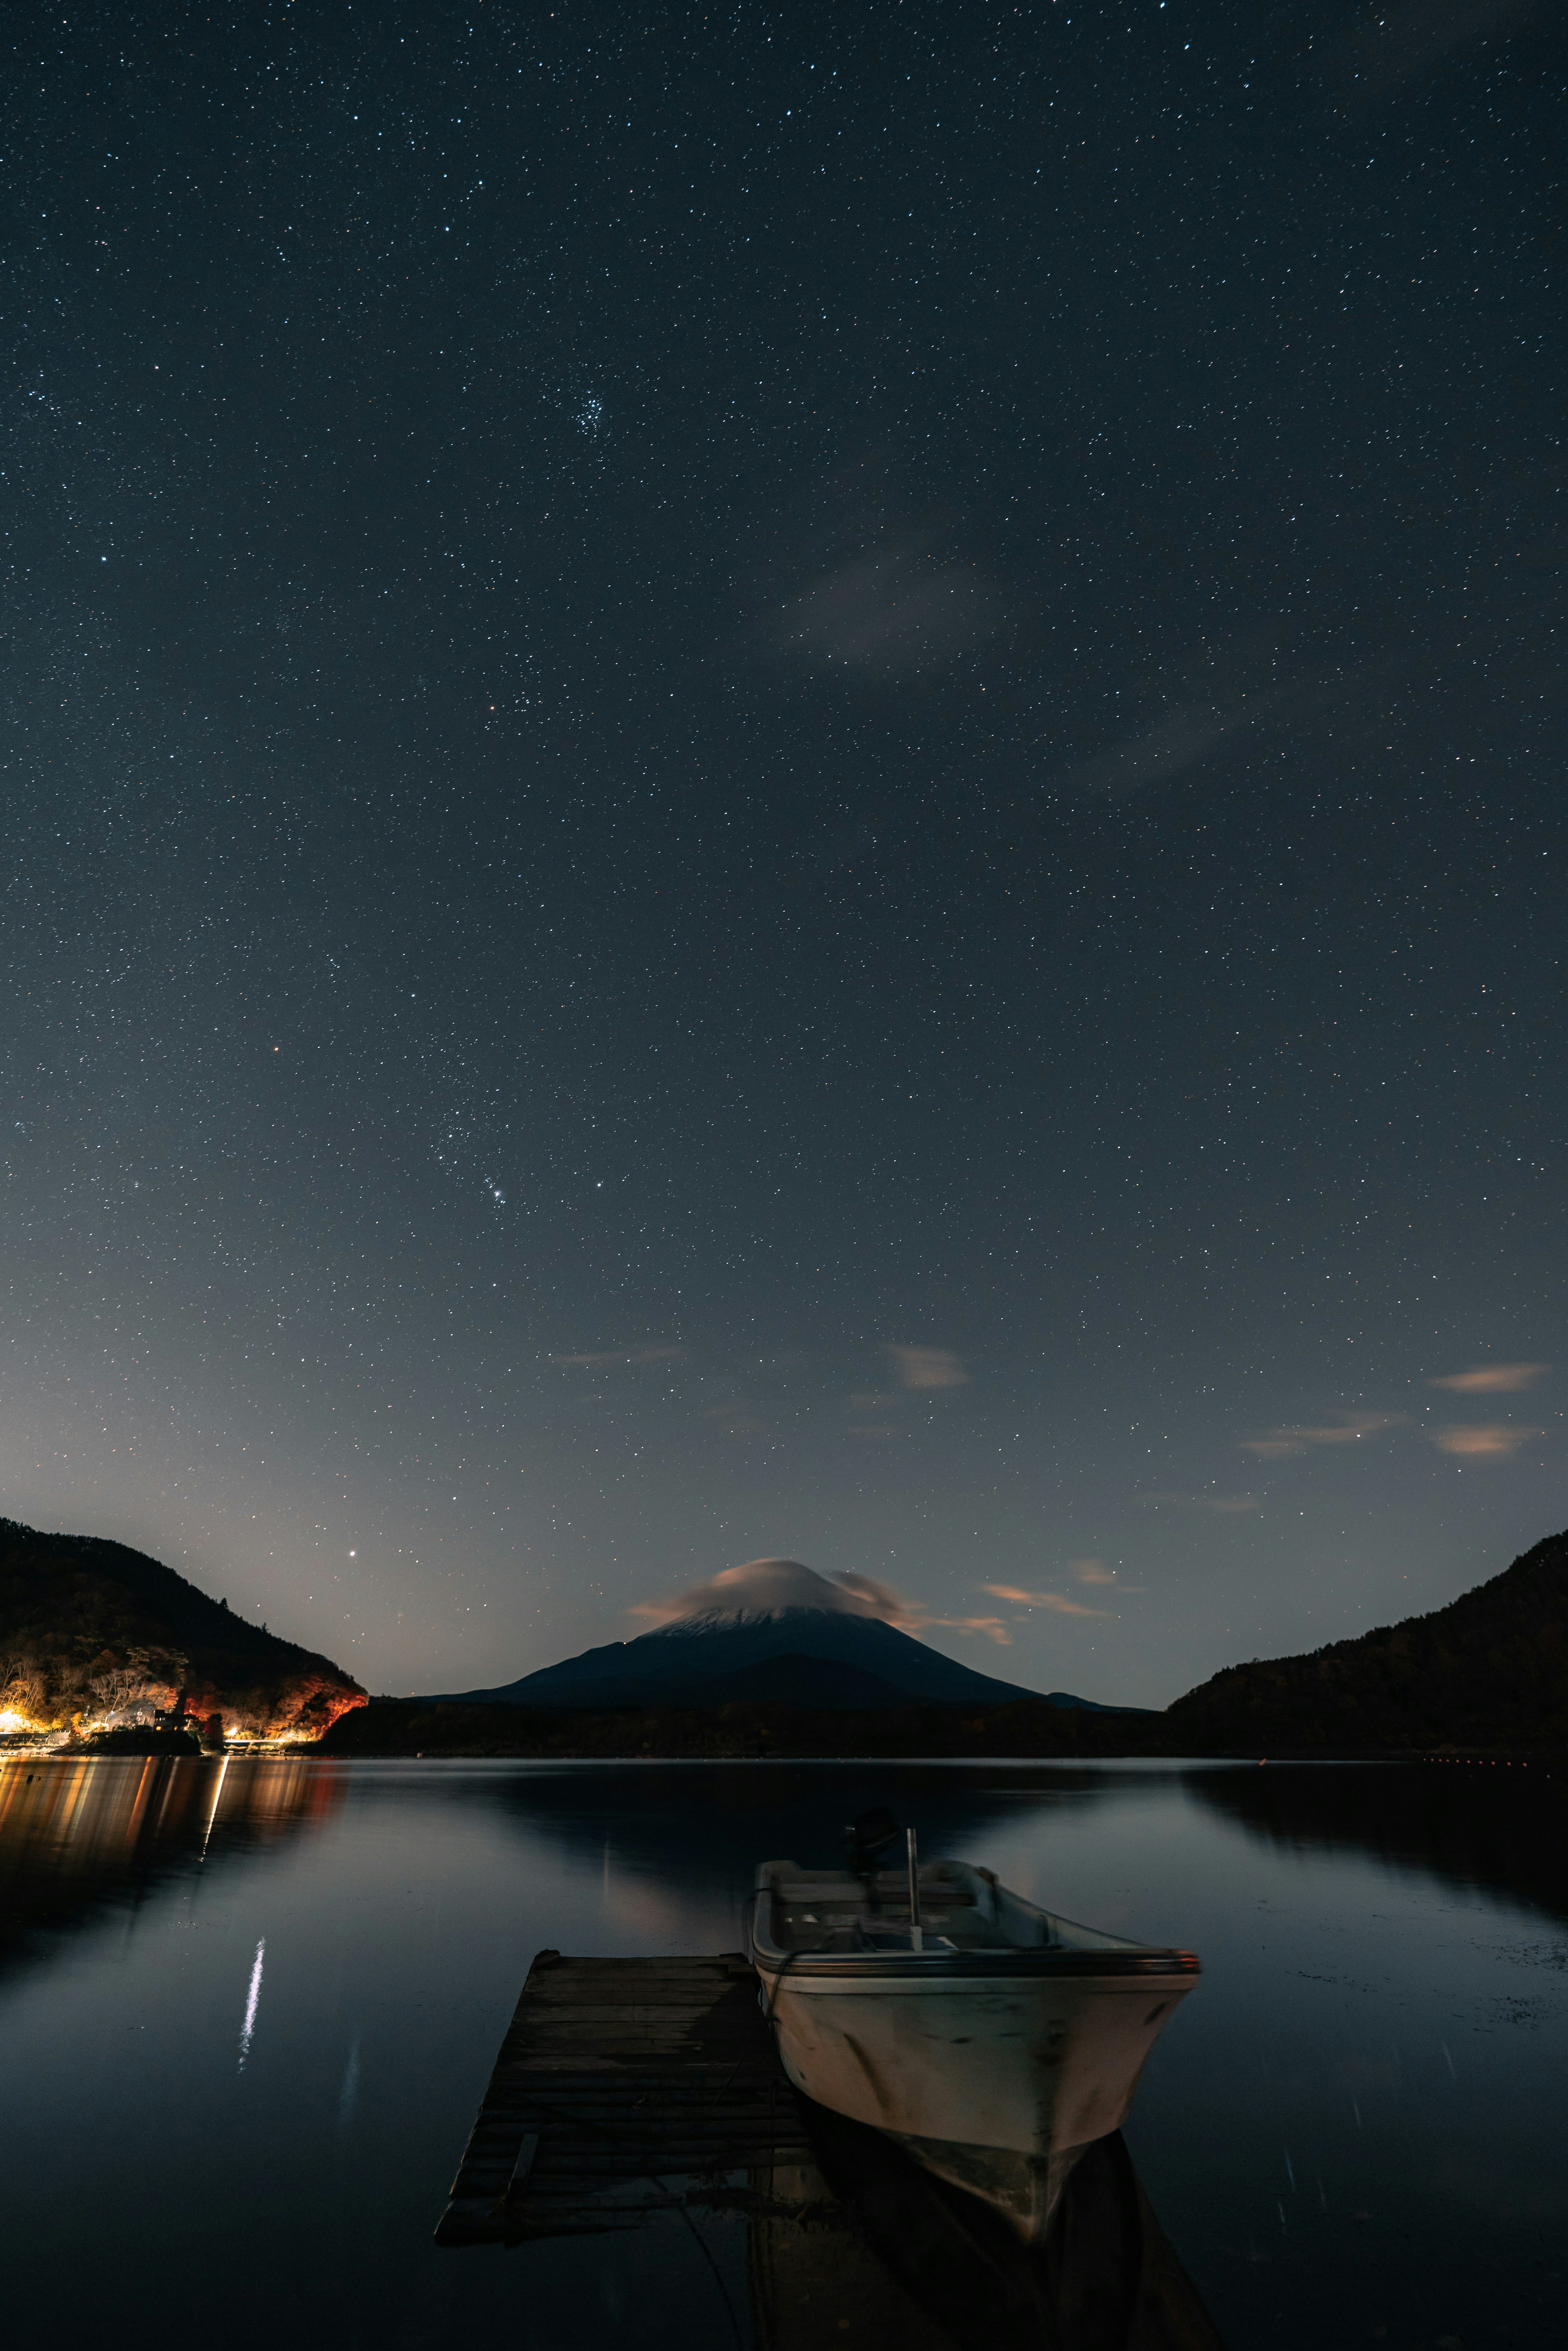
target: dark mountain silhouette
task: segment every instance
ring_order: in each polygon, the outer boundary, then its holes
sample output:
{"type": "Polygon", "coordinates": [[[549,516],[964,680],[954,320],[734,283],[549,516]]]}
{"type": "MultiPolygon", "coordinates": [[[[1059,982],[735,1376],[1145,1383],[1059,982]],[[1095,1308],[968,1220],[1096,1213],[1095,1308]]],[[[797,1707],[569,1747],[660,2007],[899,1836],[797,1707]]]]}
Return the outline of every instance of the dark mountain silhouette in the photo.
{"type": "MultiPolygon", "coordinates": [[[[700,1595],[706,1604],[628,1642],[605,1645],[497,1687],[446,1695],[459,1703],[600,1710],[648,1706],[685,1708],[777,1701],[814,1708],[852,1710],[925,1704],[989,1708],[1040,1696],[954,1661],[886,1622],[865,1598],[794,1562],[767,1559],[728,1571],[700,1595]]],[[[1045,1701],[1054,1707],[1108,1711],[1060,1691],[1045,1701]]]]}
{"type": "Polygon", "coordinates": [[[100,1715],[141,1698],[166,1706],[182,1697],[191,1715],[222,1714],[226,1727],[260,1733],[319,1735],[342,1712],[366,1703],[362,1687],[329,1660],[246,1622],[155,1559],[110,1540],[38,1532],[0,1519],[0,1708],[42,1728],[67,1728],[81,1714],[100,1715]]]}
{"type": "Polygon", "coordinates": [[[1568,1741],[1568,1532],[1544,1539],[1496,1576],[1439,1610],[1308,1654],[1230,1667],[1176,1701],[1162,1719],[1185,1751],[1404,1749],[1461,1745],[1562,1745],[1568,1741]]]}
{"type": "Polygon", "coordinates": [[[894,1707],[907,1703],[907,1692],[881,1676],[850,1662],[794,1652],[766,1657],[715,1677],[711,1703],[774,1701],[836,1709],[894,1707]]]}
{"type": "Polygon", "coordinates": [[[853,1707],[907,1703],[911,1698],[969,1704],[999,1704],[1030,1694],[948,1659],[879,1619],[796,1607],[769,1615],[722,1622],[685,1619],[624,1642],[604,1645],[500,1687],[453,1695],[473,1703],[602,1708],[626,1706],[722,1704],[733,1698],[783,1696],[787,1681],[795,1702],[853,1707]],[[802,1695],[814,1667],[821,1673],[823,1696],[802,1695]]]}
{"type": "Polygon", "coordinates": [[[1172,1752],[1163,1716],[1051,1702],[1036,1698],[971,1708],[943,1700],[851,1708],[810,1707],[777,1700],[743,1700],[686,1707],[644,1705],[604,1708],[501,1704],[444,1699],[379,1699],[337,1721],[322,1741],[322,1752],[342,1758],[403,1755],[587,1759],[886,1758],[1081,1759],[1172,1752]]]}

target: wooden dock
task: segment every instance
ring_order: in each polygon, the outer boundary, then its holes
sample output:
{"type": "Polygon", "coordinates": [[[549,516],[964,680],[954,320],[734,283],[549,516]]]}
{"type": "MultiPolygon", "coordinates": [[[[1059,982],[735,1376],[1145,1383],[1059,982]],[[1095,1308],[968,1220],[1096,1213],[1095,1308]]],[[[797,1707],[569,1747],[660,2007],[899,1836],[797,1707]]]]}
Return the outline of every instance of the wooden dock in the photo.
{"type": "Polygon", "coordinates": [[[757,1977],[742,1956],[643,1959],[574,1958],[546,1950],[530,1969],[435,2236],[442,2246],[476,2245],[634,2226],[652,2210],[697,2200],[743,2209],[771,2192],[757,2176],[812,2160],[796,2095],[779,2068],[758,2007],[757,1977]]]}
{"type": "Polygon", "coordinates": [[[992,2210],[928,2175],[882,2133],[816,2106],[795,2093],[779,2064],[751,1966],[739,1955],[641,1959],[569,1958],[547,1949],[530,1968],[435,2234],[442,2247],[497,2246],[643,2228],[676,2215],[700,2237],[710,2220],[745,2226],[751,2344],[768,2351],[1222,2351],[1219,2340],[1147,2204],[1118,2133],[1085,2151],[1043,2248],[1029,2252],[992,2210]]]}

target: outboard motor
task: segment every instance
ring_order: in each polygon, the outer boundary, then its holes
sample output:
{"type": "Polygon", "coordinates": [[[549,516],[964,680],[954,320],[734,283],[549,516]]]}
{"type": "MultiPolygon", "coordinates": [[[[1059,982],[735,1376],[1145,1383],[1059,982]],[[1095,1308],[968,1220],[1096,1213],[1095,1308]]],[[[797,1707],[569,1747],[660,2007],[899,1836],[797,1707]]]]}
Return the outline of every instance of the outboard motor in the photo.
{"type": "Polygon", "coordinates": [[[862,1887],[868,1911],[875,1916],[881,1907],[875,1876],[902,1834],[895,1820],[886,1806],[865,1812],[845,1828],[848,1867],[862,1887]]]}

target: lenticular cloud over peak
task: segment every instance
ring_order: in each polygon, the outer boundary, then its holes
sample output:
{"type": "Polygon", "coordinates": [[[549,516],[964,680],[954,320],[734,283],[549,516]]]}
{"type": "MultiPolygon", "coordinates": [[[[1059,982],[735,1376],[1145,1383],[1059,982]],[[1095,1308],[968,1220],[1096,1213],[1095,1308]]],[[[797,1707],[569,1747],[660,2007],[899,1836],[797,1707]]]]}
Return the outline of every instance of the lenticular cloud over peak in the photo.
{"type": "Polygon", "coordinates": [[[800,1609],[881,1621],[910,1635],[933,1627],[979,1634],[1004,1646],[1010,1639],[1003,1620],[994,1614],[946,1616],[904,1595],[889,1583],[859,1573],[842,1571],[827,1579],[797,1560],[764,1557],[727,1569],[704,1584],[664,1601],[638,1604],[630,1612],[656,1630],[696,1624],[708,1628],[724,1623],[760,1621],[800,1609]]]}
{"type": "Polygon", "coordinates": [[[827,1579],[800,1562],[785,1558],[762,1558],[725,1569],[706,1583],[662,1602],[643,1604],[631,1612],[660,1625],[696,1616],[714,1618],[764,1617],[799,1607],[862,1615],[884,1615],[898,1608],[895,1595],[886,1594],[891,1609],[877,1604],[883,1588],[855,1575],[827,1579]]]}

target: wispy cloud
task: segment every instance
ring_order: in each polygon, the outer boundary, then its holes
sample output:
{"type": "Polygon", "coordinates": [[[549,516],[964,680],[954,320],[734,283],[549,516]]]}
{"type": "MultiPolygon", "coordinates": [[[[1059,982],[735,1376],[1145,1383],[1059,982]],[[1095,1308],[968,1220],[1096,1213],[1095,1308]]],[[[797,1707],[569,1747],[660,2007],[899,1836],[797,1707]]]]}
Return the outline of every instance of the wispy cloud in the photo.
{"type": "Polygon", "coordinates": [[[1385,5],[1353,37],[1351,74],[1354,94],[1364,98],[1378,93],[1459,47],[1500,40],[1541,15],[1545,0],[1406,0],[1394,5],[1385,5]]]}
{"type": "Polygon", "coordinates": [[[1285,1458],[1314,1448],[1351,1446],[1366,1437],[1409,1423],[1407,1415],[1377,1413],[1357,1415],[1346,1413],[1331,1422],[1316,1426],[1298,1425],[1281,1426],[1243,1442],[1243,1447],[1260,1459],[1285,1458]]]}
{"type": "Polygon", "coordinates": [[[1057,1592],[1037,1591],[1003,1584],[988,1583],[980,1587],[988,1594],[1018,1605],[1071,1615],[1091,1617],[1103,1617],[1109,1613],[1057,1592]]]}
{"type": "Polygon", "coordinates": [[[1123,707],[1129,715],[1116,738],[1057,777],[1057,788],[1117,798],[1168,779],[1263,729],[1274,737],[1320,728],[1332,720],[1337,732],[1388,707],[1393,682],[1364,662],[1311,666],[1272,630],[1250,630],[1223,643],[1205,646],[1185,661],[1129,680],[1123,707]]]}
{"type": "Polygon", "coordinates": [[[909,1599],[885,1582],[852,1572],[842,1572],[832,1582],[862,1605],[865,1613],[875,1615],[906,1632],[918,1633],[929,1628],[981,1633],[1000,1646],[1009,1646],[1011,1637],[1003,1620],[994,1616],[956,1616],[940,1614],[924,1604],[909,1599]]]}
{"type": "Polygon", "coordinates": [[[1431,1431],[1431,1440],[1446,1453],[1465,1458],[1500,1460],[1512,1458],[1526,1444],[1544,1433],[1539,1428],[1504,1424],[1483,1425],[1451,1425],[1431,1431]]]}
{"type": "Polygon", "coordinates": [[[1146,1507],[1165,1506],[1207,1510],[1221,1514],[1241,1514],[1260,1510],[1262,1506],[1260,1499],[1249,1493],[1228,1493],[1199,1494],[1176,1490],[1154,1492],[1137,1497],[1139,1503],[1146,1507]]]}
{"type": "Polygon", "coordinates": [[[924,528],[883,541],[812,580],[783,604],[774,622],[774,641],[779,651],[826,667],[890,682],[951,662],[994,633],[1004,615],[998,585],[975,565],[944,545],[939,531],[924,528]]]}
{"type": "Polygon", "coordinates": [[[1524,1392],[1535,1385],[1552,1368],[1550,1364],[1540,1362],[1483,1364],[1460,1373],[1430,1379],[1427,1385],[1458,1394],[1510,1394],[1524,1392]]]}
{"type": "Polygon", "coordinates": [[[900,1383],[907,1390],[924,1391],[953,1388],[969,1384],[970,1376],[960,1356],[950,1350],[930,1346],[892,1344],[886,1350],[900,1383]]]}
{"type": "Polygon", "coordinates": [[[980,1634],[996,1645],[1003,1646],[1011,1646],[1012,1635],[1005,1619],[992,1615],[956,1616],[933,1616],[924,1619],[921,1625],[906,1629],[919,1630],[927,1627],[980,1634]]]}
{"type": "Polygon", "coordinates": [[[765,1434],[768,1425],[755,1414],[748,1405],[741,1402],[732,1402],[706,1407],[698,1416],[719,1426],[727,1436],[738,1437],[765,1434]]]}
{"type": "Polygon", "coordinates": [[[686,1350],[683,1344],[670,1343],[623,1349],[557,1354],[549,1359],[556,1364],[594,1369],[635,1366],[676,1360],[685,1356],[686,1350]]]}
{"type": "Polygon", "coordinates": [[[1089,1557],[1069,1562],[1070,1571],[1078,1583],[1092,1585],[1108,1585],[1116,1582],[1116,1572],[1096,1558],[1089,1557]]]}

